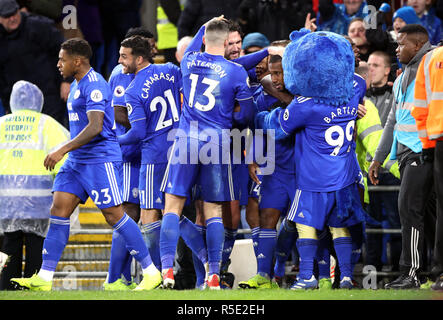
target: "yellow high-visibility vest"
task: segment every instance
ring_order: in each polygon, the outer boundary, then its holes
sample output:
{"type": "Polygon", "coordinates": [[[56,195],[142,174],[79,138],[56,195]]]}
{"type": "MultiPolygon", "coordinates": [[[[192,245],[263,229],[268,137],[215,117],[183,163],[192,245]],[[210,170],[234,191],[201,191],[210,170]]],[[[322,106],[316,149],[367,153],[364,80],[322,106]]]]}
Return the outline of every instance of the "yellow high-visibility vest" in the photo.
{"type": "Polygon", "coordinates": [[[168,49],[177,47],[178,39],[178,31],[175,25],[169,21],[167,16],[160,4],[157,8],[157,33],[158,37],[157,46],[159,50],[168,49]]]}

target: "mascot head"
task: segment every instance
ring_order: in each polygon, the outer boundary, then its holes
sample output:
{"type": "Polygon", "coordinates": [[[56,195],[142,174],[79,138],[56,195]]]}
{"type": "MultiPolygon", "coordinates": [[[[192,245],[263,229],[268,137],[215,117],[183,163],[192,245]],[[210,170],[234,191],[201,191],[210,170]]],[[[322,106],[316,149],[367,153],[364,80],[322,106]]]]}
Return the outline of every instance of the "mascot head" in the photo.
{"type": "Polygon", "coordinates": [[[311,32],[304,28],[299,31],[295,31],[291,33],[290,38],[292,41],[286,48],[283,57],[282,64],[284,72],[284,79],[285,87],[293,94],[312,98],[316,102],[328,104],[336,106],[348,103],[353,94],[354,54],[351,45],[343,36],[330,32],[311,32]]]}

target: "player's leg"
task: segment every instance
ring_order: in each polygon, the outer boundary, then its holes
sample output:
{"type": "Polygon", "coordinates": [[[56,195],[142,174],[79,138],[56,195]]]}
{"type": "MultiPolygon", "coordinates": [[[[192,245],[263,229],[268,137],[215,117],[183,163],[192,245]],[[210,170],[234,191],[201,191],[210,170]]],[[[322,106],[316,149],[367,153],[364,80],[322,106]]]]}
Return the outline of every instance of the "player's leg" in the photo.
{"type": "MultiPolygon", "coordinates": [[[[110,259],[107,278],[105,281],[103,286],[105,290],[128,290],[131,288],[127,284],[132,282],[131,269],[131,265],[133,259],[126,247],[126,243],[122,237],[117,233],[113,231],[113,236],[110,259]],[[121,278],[122,274],[126,282],[121,278]]],[[[139,189],[140,164],[128,162],[124,162],[123,165],[123,192],[122,196],[123,200],[123,211],[138,224],[140,217],[140,201],[138,189],[139,189]]]]}
{"type": "Polygon", "coordinates": [[[331,256],[330,248],[332,240],[329,230],[326,228],[320,232],[319,231],[318,237],[319,241],[315,261],[317,265],[318,275],[317,277],[319,282],[319,289],[332,289],[332,284],[330,276],[330,254],[331,256]]]}
{"type": "Polygon", "coordinates": [[[296,244],[300,257],[300,270],[298,275],[297,280],[291,287],[292,290],[307,289],[313,289],[317,288],[318,282],[314,275],[314,264],[315,256],[317,251],[318,243],[317,230],[310,226],[297,223],[296,225],[298,234],[298,238],[296,244]]]}
{"type": "MultiPolygon", "coordinates": [[[[42,257],[42,264],[38,273],[30,278],[12,278],[11,282],[22,288],[38,291],[47,291],[51,290],[53,277],[58,263],[69,238],[70,226],[70,221],[69,217],[81,201],[75,194],[65,192],[55,191],[53,197],[53,203],[50,212],[50,225],[45,239],[43,244],[42,257]]],[[[57,179],[53,188],[57,188],[58,184],[57,179]]]]}
{"type": "Polygon", "coordinates": [[[238,283],[241,288],[255,288],[260,289],[271,288],[272,267],[273,263],[277,236],[276,226],[280,216],[280,210],[273,208],[264,208],[260,210],[260,232],[258,242],[257,271],[257,275],[247,281],[238,283]]]}
{"type": "Polygon", "coordinates": [[[294,247],[296,240],[298,236],[296,226],[294,222],[290,221],[286,218],[284,218],[281,223],[277,236],[277,239],[275,251],[275,257],[276,259],[274,269],[274,279],[281,287],[283,278],[285,274],[285,265],[294,247]]]}
{"type": "Polygon", "coordinates": [[[248,203],[246,209],[246,220],[251,230],[254,251],[256,258],[258,254],[258,239],[260,230],[259,209],[258,198],[250,197],[248,199],[248,203]]]}
{"type": "Polygon", "coordinates": [[[222,260],[222,255],[225,231],[222,218],[222,203],[218,202],[205,202],[203,204],[203,208],[205,216],[206,232],[206,240],[208,260],[208,287],[211,289],[220,289],[220,268],[222,260]]]}
{"type": "MultiPolygon", "coordinates": [[[[205,244],[206,246],[206,228],[204,215],[203,208],[203,201],[200,199],[194,201],[196,212],[196,217],[195,226],[199,232],[200,236],[205,244]]],[[[207,288],[205,282],[207,274],[206,275],[207,271],[203,263],[193,251],[192,256],[194,265],[194,269],[196,274],[196,288],[201,289],[207,288]]]]}
{"type": "Polygon", "coordinates": [[[353,288],[352,277],[352,265],[351,261],[352,255],[352,241],[350,233],[348,228],[342,227],[344,228],[330,227],[330,231],[332,236],[334,248],[337,256],[338,263],[340,270],[340,288],[345,288],[349,289],[353,288]]]}

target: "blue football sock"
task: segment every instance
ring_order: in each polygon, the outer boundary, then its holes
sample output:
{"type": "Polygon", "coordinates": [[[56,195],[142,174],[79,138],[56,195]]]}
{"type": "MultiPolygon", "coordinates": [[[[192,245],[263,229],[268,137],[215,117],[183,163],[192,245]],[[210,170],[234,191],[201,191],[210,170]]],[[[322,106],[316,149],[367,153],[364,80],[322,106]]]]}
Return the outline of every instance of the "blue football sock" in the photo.
{"type": "Polygon", "coordinates": [[[162,268],[163,270],[166,269],[173,268],[177,245],[180,234],[179,227],[179,216],[174,213],[166,213],[163,217],[161,226],[160,239],[160,252],[162,268]]]}
{"type": "Polygon", "coordinates": [[[161,270],[160,247],[159,241],[160,241],[161,220],[159,220],[154,222],[142,225],[143,234],[144,238],[146,244],[152,260],[157,269],[161,270]]]}
{"type": "MultiPolygon", "coordinates": [[[[206,271],[204,266],[200,259],[193,253],[192,252],[192,257],[194,265],[194,269],[196,274],[196,287],[197,287],[203,284],[205,280],[206,275],[206,271]]],[[[205,226],[195,225],[201,236],[206,246],[206,228],[205,226]]]]}
{"type": "Polygon", "coordinates": [[[233,247],[236,239],[237,233],[237,229],[224,228],[224,242],[222,254],[222,259],[221,270],[227,271],[229,264],[228,264],[233,247]]]}
{"type": "Polygon", "coordinates": [[[362,246],[364,241],[364,228],[363,224],[358,224],[348,228],[350,232],[352,240],[352,244],[351,265],[351,269],[352,273],[353,273],[355,266],[358,262],[360,258],[362,250],[362,246]]]}
{"type": "Polygon", "coordinates": [[[318,240],[314,239],[301,239],[299,238],[296,243],[300,258],[299,273],[298,277],[301,279],[309,279],[313,276],[314,260],[317,250],[318,240]]]}
{"type": "Polygon", "coordinates": [[[113,226],[114,232],[118,232],[123,238],[126,243],[127,250],[129,250],[130,254],[138,261],[143,269],[147,268],[152,262],[149,252],[144,241],[140,230],[136,222],[125,213],[121,219],[113,226]]]}
{"type": "Polygon", "coordinates": [[[225,237],[224,236],[224,228],[222,218],[218,217],[214,217],[206,220],[206,240],[208,253],[209,275],[216,274],[220,274],[220,265],[222,257],[223,245],[225,237]]]}
{"type": "Polygon", "coordinates": [[[352,250],[352,244],[351,237],[341,237],[333,240],[334,246],[336,252],[338,263],[340,270],[340,279],[343,279],[343,277],[348,277],[352,278],[351,260],[352,250]]]}
{"type": "Polygon", "coordinates": [[[277,233],[276,229],[267,229],[261,228],[259,238],[258,251],[257,264],[257,268],[258,274],[269,278],[271,276],[273,259],[274,257],[274,252],[276,243],[277,233]]]}
{"type": "Polygon", "coordinates": [[[130,256],[129,252],[126,246],[126,242],[119,232],[114,230],[112,236],[111,252],[109,265],[108,272],[108,277],[107,282],[112,283],[119,279],[124,269],[125,264],[130,256]]]}
{"type": "Polygon", "coordinates": [[[43,244],[42,257],[42,262],[41,269],[51,271],[55,271],[57,265],[60,259],[64,249],[67,243],[69,238],[70,226],[70,219],[54,216],[50,216],[50,225],[45,239],[43,244]]]}
{"type": "Polygon", "coordinates": [[[251,229],[251,233],[252,237],[253,245],[254,252],[256,257],[258,256],[258,242],[260,230],[260,227],[256,227],[251,229]]]}
{"type": "Polygon", "coordinates": [[[179,224],[180,231],[180,235],[183,239],[186,244],[192,251],[203,263],[207,263],[207,251],[204,239],[202,238],[201,234],[197,228],[196,228],[195,224],[186,217],[185,216],[181,216],[179,224]]]}
{"type": "Polygon", "coordinates": [[[318,267],[318,279],[325,278],[330,278],[330,244],[331,238],[329,232],[324,228],[323,232],[318,235],[319,239],[317,251],[316,256],[316,260],[318,267]]]}
{"type": "Polygon", "coordinates": [[[281,223],[277,238],[275,253],[276,260],[274,268],[274,275],[282,278],[285,274],[285,265],[291,252],[293,248],[298,234],[296,229],[295,224],[292,224],[285,219],[281,223]]]}
{"type": "Polygon", "coordinates": [[[129,282],[133,281],[132,280],[131,267],[133,258],[129,253],[129,251],[127,251],[126,259],[125,260],[123,264],[123,268],[122,273],[125,279],[129,282]]]}

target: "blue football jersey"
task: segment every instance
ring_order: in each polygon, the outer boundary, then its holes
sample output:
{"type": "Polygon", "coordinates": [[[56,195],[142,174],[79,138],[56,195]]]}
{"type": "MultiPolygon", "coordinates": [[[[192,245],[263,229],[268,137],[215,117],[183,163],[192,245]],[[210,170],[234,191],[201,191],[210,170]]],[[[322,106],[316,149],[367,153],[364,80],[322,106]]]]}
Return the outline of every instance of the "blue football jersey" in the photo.
{"type": "MultiPolygon", "coordinates": [[[[119,106],[126,107],[125,96],[126,87],[127,88],[134,78],[134,74],[127,74],[123,73],[123,68],[121,64],[118,64],[113,70],[109,79],[109,83],[112,94],[112,107],[119,106]]],[[[126,144],[121,146],[123,161],[126,162],[132,162],[139,163],[141,159],[141,141],[134,144],[126,144]]],[[[125,134],[129,130],[122,125],[116,122],[115,129],[117,136],[125,134]]]]}
{"type": "Polygon", "coordinates": [[[181,68],[183,79],[183,109],[179,127],[182,132],[189,133],[190,137],[197,139],[199,138],[199,133],[205,130],[210,129],[217,132],[219,141],[211,141],[220,145],[229,140],[229,130],[223,129],[231,129],[233,125],[233,114],[236,101],[246,104],[250,100],[251,105],[253,102],[252,93],[248,84],[248,75],[244,68],[238,64],[227,60],[221,56],[209,54],[205,52],[187,52],[181,63],[181,68]],[[194,131],[190,132],[190,123],[194,121],[198,123],[198,131],[194,131]]]}
{"type": "Polygon", "coordinates": [[[295,160],[297,172],[297,187],[303,190],[317,192],[327,192],[339,190],[355,182],[358,172],[356,165],[353,139],[355,123],[358,107],[358,101],[354,98],[347,105],[334,107],[326,104],[316,103],[311,98],[301,97],[296,97],[285,110],[281,110],[279,117],[281,129],[289,135],[295,132],[295,160]]]}
{"type": "Polygon", "coordinates": [[[87,113],[91,111],[98,111],[104,113],[103,127],[101,133],[85,145],[69,153],[69,159],[74,162],[83,163],[98,163],[116,161],[122,161],[122,156],[119,144],[116,138],[116,134],[113,129],[114,123],[114,111],[111,105],[111,92],[108,84],[102,76],[91,68],[85,76],[78,82],[74,80],[71,85],[67,102],[71,139],[75,138],[89,123],[87,113]]]}
{"type": "MultiPolygon", "coordinates": [[[[295,139],[294,134],[284,139],[275,140],[275,153],[274,157],[268,157],[268,161],[275,161],[275,171],[279,173],[290,174],[295,174],[295,161],[294,157],[295,153],[294,148],[295,139]]],[[[259,111],[266,111],[270,109],[276,104],[280,101],[271,95],[266,94],[264,90],[262,89],[256,100],[257,107],[259,111]]],[[[266,142],[264,140],[264,145],[266,142]]]]}
{"type": "Polygon", "coordinates": [[[141,70],[137,74],[126,90],[125,98],[130,124],[146,118],[147,125],[146,129],[147,133],[145,138],[142,142],[142,164],[166,163],[168,161],[167,156],[168,149],[172,144],[174,137],[168,139],[168,134],[170,130],[178,127],[180,116],[180,93],[182,86],[182,81],[180,69],[172,63],[165,64],[152,64],[141,70]]]}

